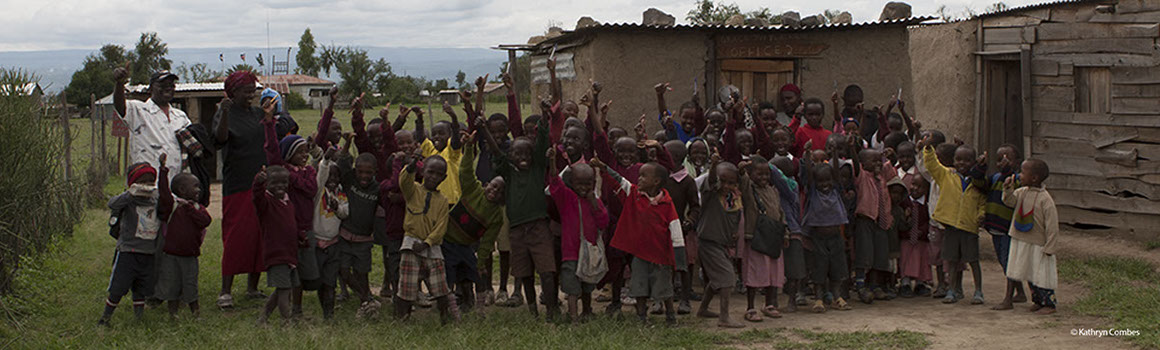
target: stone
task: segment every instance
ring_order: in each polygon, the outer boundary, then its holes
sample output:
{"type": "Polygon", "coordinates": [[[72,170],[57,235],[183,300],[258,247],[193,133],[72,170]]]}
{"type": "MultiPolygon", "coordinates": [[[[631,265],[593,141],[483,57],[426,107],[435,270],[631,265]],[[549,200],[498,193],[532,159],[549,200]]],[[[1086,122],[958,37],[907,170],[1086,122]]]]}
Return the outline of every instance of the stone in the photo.
{"type": "Polygon", "coordinates": [[[673,26],[675,23],[675,17],[655,8],[648,8],[643,14],[642,25],[649,26],[673,26]]]}
{"type": "Polygon", "coordinates": [[[563,33],[563,29],[559,27],[555,26],[553,26],[548,29],[548,31],[545,35],[546,38],[554,38],[562,35],[563,33]]]}
{"type": "Polygon", "coordinates": [[[902,2],[888,2],[884,7],[879,18],[879,21],[886,21],[910,18],[912,15],[912,9],[909,4],[902,2]]]}
{"type": "Polygon", "coordinates": [[[834,20],[833,24],[852,24],[852,15],[848,12],[843,11],[845,12],[840,13],[834,20]]]}
{"type": "Polygon", "coordinates": [[[807,17],[803,18],[800,23],[801,27],[809,27],[818,26],[824,24],[823,18],[819,15],[814,15],[807,17]]]}
{"type": "Polygon", "coordinates": [[[579,18],[575,28],[578,29],[588,27],[597,26],[601,24],[593,19],[593,18],[586,16],[579,18]]]}
{"type": "Polygon", "coordinates": [[[800,28],[801,17],[799,13],[794,11],[787,11],[781,15],[781,20],[782,26],[790,28],[800,28]]]}
{"type": "Polygon", "coordinates": [[[769,22],[765,19],[761,18],[749,18],[744,21],[744,24],[748,26],[757,27],[765,27],[769,26],[769,22]]]}
{"type": "Polygon", "coordinates": [[[744,15],[738,14],[732,16],[725,21],[724,25],[729,26],[741,26],[745,25],[746,20],[744,15]]]}

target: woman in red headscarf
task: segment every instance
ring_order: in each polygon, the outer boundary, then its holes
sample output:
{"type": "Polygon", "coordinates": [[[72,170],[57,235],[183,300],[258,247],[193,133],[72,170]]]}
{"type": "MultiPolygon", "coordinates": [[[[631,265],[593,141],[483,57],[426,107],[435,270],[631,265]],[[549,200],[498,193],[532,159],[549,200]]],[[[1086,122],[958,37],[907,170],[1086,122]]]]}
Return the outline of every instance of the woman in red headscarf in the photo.
{"type": "Polygon", "coordinates": [[[249,274],[246,296],[253,298],[266,298],[258,289],[258,281],[261,272],[265,270],[260,241],[260,229],[252,199],[251,186],[255,175],[267,164],[263,147],[264,130],[260,122],[265,114],[256,103],[257,89],[257,75],[248,71],[238,71],[229,75],[225,82],[225,96],[214,118],[214,129],[216,133],[216,145],[222,159],[222,203],[223,209],[222,228],[223,250],[221,265],[222,269],[222,285],[217,304],[221,308],[233,307],[232,287],[234,276],[240,274],[249,274]]]}

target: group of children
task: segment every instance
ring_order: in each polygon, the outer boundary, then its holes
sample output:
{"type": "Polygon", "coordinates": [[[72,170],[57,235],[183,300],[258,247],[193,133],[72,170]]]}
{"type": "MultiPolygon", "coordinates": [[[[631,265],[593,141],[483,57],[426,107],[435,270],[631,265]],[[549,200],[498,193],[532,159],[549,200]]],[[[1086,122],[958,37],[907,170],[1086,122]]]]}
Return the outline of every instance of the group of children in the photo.
{"type": "MultiPolygon", "coordinates": [[[[644,115],[630,131],[608,124],[609,103],[600,103],[601,84],[595,82],[579,102],[565,100],[550,59],[550,98],[539,103],[541,114],[523,118],[508,76],[508,114],[483,115],[483,76],[476,81],[478,92],[461,92],[466,124],[448,104],[443,109],[451,118],[424,128],[422,109],[402,107],[392,123],[389,105],[367,123],[361,95],[352,102],[351,134],[333,116],[333,97],[311,139],[291,134],[277,140],[272,101],[263,101],[266,165],[255,177],[253,202],[261,224],[262,254],[272,292],[258,320],[264,323],[276,308],[286,320],[301,315],[303,290],[317,291],[324,319],[333,317],[337,295],[349,287],[360,300],[359,316],[373,315],[381,305],[369,284],[373,246],[381,245],[385,270],[380,297],[389,298],[399,319],[434,299],[444,323],[482,305],[522,306],[538,317],[536,274],[548,320],[560,317],[559,291],[566,295],[568,320],[576,322],[592,315],[593,294],[602,289],[609,313],[631,303],[642,321],[655,312],[674,324],[677,314],[692,313],[691,301],[701,301],[696,316],[718,319],[719,327],[744,327],[730,315],[730,294],[741,291],[748,298],[743,320],[757,322],[808,306],[811,311],[850,310],[851,294],[862,302],[931,295],[951,304],[965,298],[961,276],[968,265],[974,276],[973,304],[983,304],[978,232],[989,232],[1009,282],[1000,310],[1026,299],[1021,283],[1029,281],[1035,312],[1054,313],[1056,214],[1050,195],[1043,189],[1048,164],[1034,158],[1020,162],[1016,145],[1000,146],[994,172],[988,174],[988,155],[934,130],[923,130],[895,97],[886,108],[863,109],[862,90],[855,84],[832,96],[834,129],[823,128],[826,104],[816,97],[803,100],[801,90],[789,83],[779,91],[778,101],[752,105],[732,85],[721,89],[718,105],[704,109],[696,95],[672,114],[664,101],[669,84],[656,85],[660,131],[649,136],[644,115]],[[499,293],[492,286],[493,252],[499,250],[499,293]],[[403,129],[410,114],[417,114],[414,131],[403,129]],[[697,278],[704,284],[703,296],[692,291],[697,278]],[[787,294],[789,302],[781,308],[778,293],[787,294]],[[514,277],[512,294],[508,294],[507,274],[514,277]],[[758,294],[764,294],[764,306],[754,305],[758,294]]],[[[109,202],[118,224],[116,256],[102,323],[106,323],[120,300],[131,289],[138,316],[148,295],[169,301],[172,314],[185,302],[197,313],[197,258],[209,219],[193,175],[181,174],[168,183],[166,169],[139,162],[128,169],[129,189],[109,202]]]]}

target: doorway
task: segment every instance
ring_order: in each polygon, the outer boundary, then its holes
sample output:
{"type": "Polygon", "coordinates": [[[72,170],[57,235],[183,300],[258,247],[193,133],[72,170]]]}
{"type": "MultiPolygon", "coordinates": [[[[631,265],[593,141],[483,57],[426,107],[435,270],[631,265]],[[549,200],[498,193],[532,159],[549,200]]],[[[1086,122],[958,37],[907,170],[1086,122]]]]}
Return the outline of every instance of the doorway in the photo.
{"type": "MultiPolygon", "coordinates": [[[[1023,113],[1024,109],[1022,69],[1020,60],[985,60],[984,106],[982,134],[980,139],[984,148],[977,150],[981,155],[985,150],[993,155],[994,151],[1003,144],[1015,144],[1025,157],[1028,151],[1024,144],[1023,132],[1024,124],[1023,113]]],[[[998,159],[991,155],[988,160],[989,165],[994,165],[998,159]]]]}
{"type": "Polygon", "coordinates": [[[742,96],[748,97],[751,104],[763,102],[772,102],[776,104],[778,97],[778,92],[782,85],[789,83],[795,83],[795,60],[740,59],[726,59],[720,61],[720,69],[718,75],[719,87],[733,85],[740,89],[742,96]]]}

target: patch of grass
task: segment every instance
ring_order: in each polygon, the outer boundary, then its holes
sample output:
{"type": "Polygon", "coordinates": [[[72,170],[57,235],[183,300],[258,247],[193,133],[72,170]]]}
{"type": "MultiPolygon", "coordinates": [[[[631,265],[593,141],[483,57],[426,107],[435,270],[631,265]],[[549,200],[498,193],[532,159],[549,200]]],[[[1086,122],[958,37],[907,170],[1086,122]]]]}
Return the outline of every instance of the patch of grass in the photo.
{"type": "Polygon", "coordinates": [[[1140,331],[1140,335],[1122,339],[1144,347],[1153,348],[1160,347],[1160,276],[1148,262],[1139,259],[1116,257],[1101,257],[1076,260],[1062,260],[1060,266],[1060,274],[1064,279],[1082,284],[1090,290],[1090,294],[1079,299],[1073,307],[1077,311],[1084,314],[1104,317],[1112,321],[1111,327],[1118,329],[1131,329],[1140,331]]]}
{"type": "MultiPolygon", "coordinates": [[[[264,301],[239,298],[236,309],[224,312],[212,307],[220,282],[219,265],[221,250],[220,225],[213,224],[203,247],[199,280],[203,309],[200,319],[191,319],[186,309],[177,320],[170,320],[164,308],[148,309],[143,321],[135,320],[127,303],[116,311],[111,328],[98,327],[96,321],[102,311],[115,242],[107,236],[106,211],[94,209],[86,211],[84,221],[76,226],[75,234],[55,242],[48,252],[28,261],[19,273],[14,293],[0,298],[0,309],[8,316],[0,328],[0,348],[79,348],[102,347],[143,348],[358,348],[385,346],[407,348],[524,348],[547,349],[605,348],[622,349],[653,348],[710,349],[754,344],[779,348],[919,348],[929,344],[923,334],[905,331],[834,333],[780,329],[753,330],[732,334],[692,325],[700,323],[682,316],[680,327],[642,327],[631,317],[619,320],[600,317],[583,325],[553,325],[532,319],[524,309],[489,308],[482,314],[469,314],[462,323],[440,327],[437,313],[430,309],[417,311],[410,321],[398,322],[389,318],[389,307],[384,308],[376,320],[355,319],[356,300],[340,303],[334,323],[323,323],[314,293],[306,293],[303,306],[308,321],[284,326],[276,314],[268,326],[257,326],[254,321],[264,301]]],[[[370,281],[375,286],[381,279],[381,268],[376,267],[370,281]]],[[[110,180],[109,191],[118,191],[123,187],[118,180],[110,180]]],[[[240,276],[234,288],[239,297],[245,282],[240,276]]]]}
{"type": "Polygon", "coordinates": [[[1160,248],[1160,240],[1153,240],[1151,241],[1145,242],[1145,250],[1153,250],[1159,248],[1160,248]]]}

